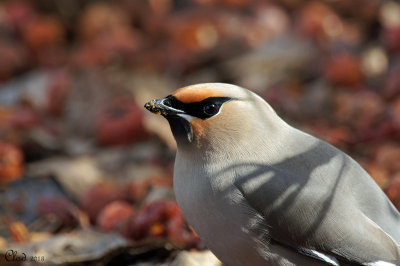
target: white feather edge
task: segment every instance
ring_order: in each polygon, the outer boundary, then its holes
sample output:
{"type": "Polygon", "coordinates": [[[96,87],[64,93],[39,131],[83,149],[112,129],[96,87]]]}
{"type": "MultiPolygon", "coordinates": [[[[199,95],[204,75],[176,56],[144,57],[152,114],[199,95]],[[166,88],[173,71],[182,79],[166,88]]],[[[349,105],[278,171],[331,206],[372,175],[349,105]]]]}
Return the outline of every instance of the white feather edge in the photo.
{"type": "Polygon", "coordinates": [[[189,123],[192,119],[196,118],[196,117],[186,114],[179,113],[181,114],[177,114],[177,116],[181,117],[188,121],[189,123]]]}
{"type": "Polygon", "coordinates": [[[335,257],[329,256],[314,250],[307,250],[310,252],[318,258],[325,262],[326,262],[332,265],[339,266],[340,266],[339,262],[334,258],[335,257]]]}
{"type": "Polygon", "coordinates": [[[396,264],[391,263],[383,261],[378,261],[374,262],[366,263],[363,265],[370,266],[392,266],[399,265],[400,263],[396,264]]]}
{"type": "MultiPolygon", "coordinates": [[[[334,258],[335,257],[329,256],[314,250],[307,250],[317,257],[325,262],[326,262],[332,265],[339,266],[340,266],[339,262],[334,258]]],[[[391,263],[383,261],[377,261],[375,262],[365,263],[362,265],[369,266],[399,266],[400,264],[400,263],[396,264],[391,263]]]]}

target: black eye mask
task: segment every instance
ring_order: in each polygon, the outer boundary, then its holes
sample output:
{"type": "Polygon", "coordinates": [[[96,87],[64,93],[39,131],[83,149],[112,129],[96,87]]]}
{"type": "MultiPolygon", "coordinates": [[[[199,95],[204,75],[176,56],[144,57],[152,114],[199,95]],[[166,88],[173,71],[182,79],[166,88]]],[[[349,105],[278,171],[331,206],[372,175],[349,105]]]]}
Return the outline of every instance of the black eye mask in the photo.
{"type": "Polygon", "coordinates": [[[165,105],[183,111],[187,114],[191,116],[199,118],[204,120],[213,116],[219,112],[219,110],[223,103],[233,99],[229,97],[210,97],[203,100],[199,102],[188,103],[184,103],[180,101],[175,97],[169,94],[164,102],[165,105]]]}

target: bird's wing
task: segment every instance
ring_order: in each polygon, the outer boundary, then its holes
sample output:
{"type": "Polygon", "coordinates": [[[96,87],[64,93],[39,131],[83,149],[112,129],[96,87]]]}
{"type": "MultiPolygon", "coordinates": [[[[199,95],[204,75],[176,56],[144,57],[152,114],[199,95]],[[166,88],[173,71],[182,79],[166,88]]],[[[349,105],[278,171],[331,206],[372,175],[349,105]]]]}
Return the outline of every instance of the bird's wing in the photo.
{"type": "MultiPolygon", "coordinates": [[[[289,207],[285,209],[272,211],[270,216],[266,217],[266,213],[264,207],[269,204],[261,202],[260,194],[248,191],[244,187],[240,187],[237,183],[236,186],[243,196],[245,204],[254,211],[265,217],[265,222],[269,228],[271,238],[277,241],[304,251],[311,250],[332,256],[343,262],[366,263],[382,260],[395,263],[400,261],[400,248],[396,242],[383,230],[378,225],[349,203],[349,206],[336,206],[337,202],[333,202],[333,206],[321,217],[312,206],[313,202],[302,199],[298,194],[298,200],[293,203],[295,211],[288,211],[289,207]],[[307,230],[307,228],[313,227],[317,218],[322,220],[317,222],[314,230],[307,230]]],[[[314,255],[312,252],[307,255],[314,255]]]]}
{"type": "Polygon", "coordinates": [[[356,261],[365,262],[375,262],[373,261],[366,261],[365,258],[374,254],[381,256],[379,260],[383,260],[395,263],[400,263],[400,246],[380,227],[374,222],[362,213],[361,212],[357,218],[356,226],[347,226],[347,229],[353,230],[343,241],[343,245],[335,249],[331,250],[332,253],[347,257],[355,258],[356,261]],[[360,243],[357,246],[356,243],[360,243]]]}

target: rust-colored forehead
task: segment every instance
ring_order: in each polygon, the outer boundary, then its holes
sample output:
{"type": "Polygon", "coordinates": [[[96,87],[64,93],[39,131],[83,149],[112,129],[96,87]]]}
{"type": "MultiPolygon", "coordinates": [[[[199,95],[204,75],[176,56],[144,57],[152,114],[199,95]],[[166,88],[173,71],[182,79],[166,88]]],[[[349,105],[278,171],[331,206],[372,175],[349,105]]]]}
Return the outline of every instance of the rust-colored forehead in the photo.
{"type": "Polygon", "coordinates": [[[219,91],[206,86],[189,86],[178,89],[172,95],[176,97],[180,101],[185,103],[198,102],[210,97],[223,97],[222,93],[219,91]]]}

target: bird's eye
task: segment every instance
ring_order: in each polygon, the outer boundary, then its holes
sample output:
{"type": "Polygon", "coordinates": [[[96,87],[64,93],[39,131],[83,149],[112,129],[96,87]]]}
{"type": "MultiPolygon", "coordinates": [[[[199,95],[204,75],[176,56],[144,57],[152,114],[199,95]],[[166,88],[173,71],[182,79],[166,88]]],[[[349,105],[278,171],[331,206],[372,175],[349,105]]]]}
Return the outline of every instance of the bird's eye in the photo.
{"type": "Polygon", "coordinates": [[[214,114],[218,113],[219,109],[218,105],[217,105],[213,103],[209,104],[208,104],[203,107],[203,112],[207,115],[216,115],[214,114]]]}

